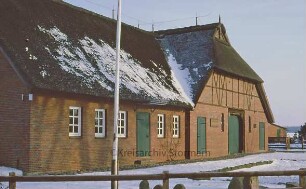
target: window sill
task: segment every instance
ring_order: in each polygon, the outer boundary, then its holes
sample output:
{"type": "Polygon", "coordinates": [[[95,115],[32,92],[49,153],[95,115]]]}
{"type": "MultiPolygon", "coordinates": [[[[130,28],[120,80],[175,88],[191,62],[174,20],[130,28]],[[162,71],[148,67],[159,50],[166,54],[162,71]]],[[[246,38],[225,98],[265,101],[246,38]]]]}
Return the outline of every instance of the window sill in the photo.
{"type": "Polygon", "coordinates": [[[69,139],[81,139],[83,137],[81,136],[69,136],[69,139]]]}
{"type": "Polygon", "coordinates": [[[95,136],[95,139],[106,139],[106,136],[95,136]]]}

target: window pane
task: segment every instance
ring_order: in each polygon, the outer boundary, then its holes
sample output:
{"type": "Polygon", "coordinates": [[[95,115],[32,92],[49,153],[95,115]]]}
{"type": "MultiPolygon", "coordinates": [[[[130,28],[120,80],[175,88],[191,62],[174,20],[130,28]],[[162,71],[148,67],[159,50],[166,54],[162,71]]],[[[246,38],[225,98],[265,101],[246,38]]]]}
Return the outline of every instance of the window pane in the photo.
{"type": "Polygon", "coordinates": [[[76,109],[74,109],[74,116],[78,116],[78,110],[76,109]]]}
{"type": "Polygon", "coordinates": [[[74,118],[74,124],[78,124],[78,118],[74,118]]]}
{"type": "Polygon", "coordinates": [[[95,133],[98,133],[98,127],[95,127],[95,133]]]}
{"type": "Polygon", "coordinates": [[[95,113],[95,117],[98,118],[99,114],[99,112],[97,110],[95,113]]]}
{"type": "Polygon", "coordinates": [[[99,118],[103,118],[103,112],[101,110],[99,113],[99,118]]]}
{"type": "Polygon", "coordinates": [[[78,126],[75,126],[74,128],[74,132],[77,133],[78,133],[78,126]]]}
{"type": "Polygon", "coordinates": [[[103,120],[101,119],[99,119],[99,126],[102,126],[103,124],[103,120]]]}
{"type": "Polygon", "coordinates": [[[73,118],[71,116],[69,119],[69,124],[73,124],[73,118]]]}
{"type": "Polygon", "coordinates": [[[73,115],[73,109],[71,109],[70,108],[69,113],[70,116],[73,115]]]}
{"type": "Polygon", "coordinates": [[[98,121],[99,120],[95,119],[95,125],[98,125],[98,121]]]}
{"type": "Polygon", "coordinates": [[[72,133],[73,131],[73,126],[69,126],[69,132],[72,133]]]}
{"type": "Polygon", "coordinates": [[[119,125],[124,126],[124,120],[121,120],[121,124],[119,125]]]}
{"type": "Polygon", "coordinates": [[[99,133],[103,133],[103,128],[101,127],[99,127],[99,133]]]}
{"type": "Polygon", "coordinates": [[[121,128],[121,134],[124,134],[124,128],[121,128]]]}

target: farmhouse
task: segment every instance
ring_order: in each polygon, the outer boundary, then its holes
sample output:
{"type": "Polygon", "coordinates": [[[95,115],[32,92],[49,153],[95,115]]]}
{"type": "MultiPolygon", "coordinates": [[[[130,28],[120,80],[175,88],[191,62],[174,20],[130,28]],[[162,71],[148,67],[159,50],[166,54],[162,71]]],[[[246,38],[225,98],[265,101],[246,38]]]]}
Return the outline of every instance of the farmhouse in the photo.
{"type": "MultiPolygon", "coordinates": [[[[0,8],[0,131],[0,165],[19,168],[27,172],[50,172],[104,168],[110,166],[113,132],[113,103],[115,64],[115,43],[116,21],[70,5],[61,1],[51,0],[11,0],[3,2],[0,8]]],[[[223,156],[234,153],[250,153],[267,150],[267,129],[274,120],[262,85],[263,81],[248,65],[231,46],[224,25],[220,23],[161,31],[152,33],[123,24],[122,29],[120,104],[118,124],[119,148],[119,157],[120,165],[127,165],[137,163],[150,163],[184,159],[205,158],[223,156]]]]}

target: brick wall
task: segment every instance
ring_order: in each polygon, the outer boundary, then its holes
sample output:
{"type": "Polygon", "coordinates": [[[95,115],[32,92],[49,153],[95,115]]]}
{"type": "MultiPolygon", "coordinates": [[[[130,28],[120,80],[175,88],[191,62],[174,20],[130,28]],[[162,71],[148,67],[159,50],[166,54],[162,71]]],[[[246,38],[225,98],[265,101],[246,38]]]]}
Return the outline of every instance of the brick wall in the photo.
{"type": "Polygon", "coordinates": [[[196,154],[197,148],[197,117],[206,117],[206,147],[207,153],[203,155],[195,155],[190,158],[201,158],[223,156],[228,155],[228,118],[230,113],[238,113],[242,119],[243,135],[243,152],[249,153],[258,152],[259,150],[259,122],[265,123],[265,150],[267,150],[268,129],[270,125],[268,122],[259,97],[254,84],[245,80],[229,76],[214,72],[210,76],[208,81],[204,88],[194,109],[190,114],[190,151],[196,154]],[[221,127],[222,113],[224,116],[224,131],[221,127]]]}
{"type": "Polygon", "coordinates": [[[0,51],[0,165],[5,166],[19,168],[24,170],[28,170],[28,149],[29,127],[29,115],[30,105],[28,99],[28,95],[29,93],[10,65],[8,61],[0,51]],[[24,94],[24,100],[22,100],[22,94],[24,94]]]}
{"type": "MultiPolygon", "coordinates": [[[[34,94],[34,101],[32,102],[30,148],[30,172],[43,172],[64,171],[93,169],[110,167],[112,157],[113,121],[113,103],[109,101],[81,98],[67,98],[64,96],[57,96],[56,94],[42,95],[34,94]],[[69,121],[69,106],[76,106],[82,108],[82,137],[69,137],[68,129],[69,121]],[[94,127],[95,109],[106,109],[106,138],[95,138],[94,133],[94,127]]],[[[130,104],[121,102],[120,106],[120,110],[128,112],[128,130],[126,138],[119,138],[119,165],[132,165],[136,160],[140,160],[144,163],[149,163],[169,160],[172,159],[184,159],[184,155],[170,156],[174,154],[173,151],[170,155],[167,145],[177,151],[184,151],[185,145],[184,143],[185,139],[184,133],[185,127],[185,113],[179,110],[163,109],[144,107],[140,105],[130,104]],[[152,157],[136,157],[136,112],[146,112],[150,113],[150,149],[152,153],[152,157]],[[167,129],[165,138],[157,138],[157,114],[165,114],[166,121],[165,124],[167,129]],[[180,137],[177,139],[173,139],[171,130],[172,126],[172,115],[180,115],[180,137]]]]}

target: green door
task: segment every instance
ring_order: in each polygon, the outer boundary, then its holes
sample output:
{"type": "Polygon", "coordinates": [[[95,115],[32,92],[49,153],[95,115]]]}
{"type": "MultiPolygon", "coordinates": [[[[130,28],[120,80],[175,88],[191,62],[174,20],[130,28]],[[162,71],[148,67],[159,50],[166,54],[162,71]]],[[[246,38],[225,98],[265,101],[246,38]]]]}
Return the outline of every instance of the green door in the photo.
{"type": "Polygon", "coordinates": [[[137,112],[136,116],[137,124],[136,122],[137,132],[137,150],[136,155],[140,157],[147,156],[149,156],[150,146],[150,137],[149,120],[150,114],[145,112],[137,112]]]}
{"type": "Polygon", "coordinates": [[[259,125],[259,150],[265,150],[265,124],[262,122],[260,122],[259,125]]]}
{"type": "Polygon", "coordinates": [[[197,153],[200,154],[204,154],[206,151],[206,119],[203,117],[198,117],[197,120],[197,153]]]}
{"type": "Polygon", "coordinates": [[[240,140],[239,131],[239,120],[238,116],[234,115],[230,115],[229,117],[228,140],[228,146],[229,154],[239,153],[239,147],[240,143],[239,138],[240,140]]]}
{"type": "Polygon", "coordinates": [[[280,137],[281,131],[281,129],[277,129],[277,133],[276,136],[279,137],[280,137]]]}

